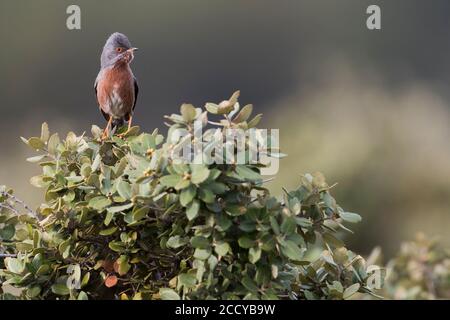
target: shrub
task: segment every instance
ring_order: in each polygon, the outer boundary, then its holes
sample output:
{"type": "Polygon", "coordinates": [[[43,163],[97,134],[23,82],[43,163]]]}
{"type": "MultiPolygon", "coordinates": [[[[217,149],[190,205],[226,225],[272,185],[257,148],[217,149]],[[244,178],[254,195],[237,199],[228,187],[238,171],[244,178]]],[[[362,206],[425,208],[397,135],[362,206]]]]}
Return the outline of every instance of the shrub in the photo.
{"type": "Polygon", "coordinates": [[[389,270],[384,289],[386,297],[394,299],[450,299],[450,251],[442,247],[437,241],[428,239],[422,234],[418,234],[414,241],[404,242],[395,258],[390,261],[387,266],[389,270]]]}
{"type": "Polygon", "coordinates": [[[22,207],[10,190],[2,189],[0,224],[0,246],[3,256],[0,275],[5,287],[16,287],[15,295],[4,292],[2,298],[40,299],[348,299],[356,292],[374,294],[368,282],[370,278],[363,258],[347,249],[335,234],[348,230],[344,222],[356,223],[360,220],[359,215],[344,211],[330,194],[331,189],[320,172],[299,177],[300,185],[295,191],[284,191],[281,201],[271,196],[260,173],[261,166],[248,164],[197,164],[175,163],[169,154],[183,142],[173,140],[175,129],[184,129],[192,133],[195,119],[217,130],[202,133],[204,147],[208,148],[215,139],[223,140],[226,129],[237,128],[249,130],[258,124],[260,114],[249,121],[252,109],[249,104],[240,110],[237,91],[230,99],[219,104],[207,103],[205,111],[187,104],[181,105],[181,115],[167,116],[170,126],[167,140],[155,130],[152,134],[142,133],[135,126],[123,137],[115,135],[105,141],[100,140],[101,130],[93,125],[91,137],[70,132],[63,141],[56,133],[50,134],[47,125],[43,123],[41,136],[22,140],[40,154],[27,160],[39,163],[43,173],[30,179],[33,185],[45,189],[45,201],[35,213],[22,207]],[[213,123],[209,118],[221,116],[222,120],[213,123]]]}

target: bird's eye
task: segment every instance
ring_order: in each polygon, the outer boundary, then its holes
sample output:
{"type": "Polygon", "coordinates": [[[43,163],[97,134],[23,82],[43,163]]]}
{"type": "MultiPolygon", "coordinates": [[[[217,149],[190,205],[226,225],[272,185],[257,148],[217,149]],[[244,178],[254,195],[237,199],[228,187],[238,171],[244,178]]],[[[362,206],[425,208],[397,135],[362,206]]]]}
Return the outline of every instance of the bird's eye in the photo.
{"type": "Polygon", "coordinates": [[[119,53],[120,53],[124,50],[123,49],[122,47],[118,47],[117,49],[116,47],[116,51],[119,53]]]}

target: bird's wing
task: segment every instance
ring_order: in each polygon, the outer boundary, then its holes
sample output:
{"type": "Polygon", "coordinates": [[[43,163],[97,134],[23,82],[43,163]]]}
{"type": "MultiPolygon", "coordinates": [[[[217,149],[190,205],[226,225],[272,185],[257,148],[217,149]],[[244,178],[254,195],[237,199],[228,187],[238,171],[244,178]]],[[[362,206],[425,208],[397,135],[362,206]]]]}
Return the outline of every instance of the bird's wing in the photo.
{"type": "Polygon", "coordinates": [[[98,100],[97,89],[99,76],[98,78],[98,75],[94,83],[94,88],[95,94],[99,108],[102,114],[106,120],[110,120],[108,119],[110,118],[108,114],[104,112],[98,100]]]}
{"type": "Polygon", "coordinates": [[[134,85],[134,97],[135,95],[134,104],[132,109],[133,111],[136,105],[139,89],[138,83],[136,78],[133,75],[134,85]]]}

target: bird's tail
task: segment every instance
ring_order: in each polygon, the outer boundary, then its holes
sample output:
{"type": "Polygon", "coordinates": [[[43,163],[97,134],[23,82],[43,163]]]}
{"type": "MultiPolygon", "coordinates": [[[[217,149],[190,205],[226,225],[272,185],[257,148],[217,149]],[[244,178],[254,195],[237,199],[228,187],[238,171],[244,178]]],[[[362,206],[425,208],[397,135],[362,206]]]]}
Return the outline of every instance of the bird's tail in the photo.
{"type": "Polygon", "coordinates": [[[116,118],[118,119],[113,119],[111,126],[111,131],[113,132],[117,132],[125,123],[125,122],[124,118],[116,118]]]}

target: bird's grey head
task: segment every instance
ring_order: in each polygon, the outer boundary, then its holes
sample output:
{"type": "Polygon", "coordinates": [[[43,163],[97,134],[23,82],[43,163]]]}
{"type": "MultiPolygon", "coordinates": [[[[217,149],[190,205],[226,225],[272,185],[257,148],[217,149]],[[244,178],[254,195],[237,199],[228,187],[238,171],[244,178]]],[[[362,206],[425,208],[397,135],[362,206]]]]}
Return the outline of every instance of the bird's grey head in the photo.
{"type": "Polygon", "coordinates": [[[137,48],[132,47],[130,42],[128,38],[124,34],[116,32],[111,35],[107,40],[103,48],[101,56],[101,68],[109,67],[121,62],[130,63],[134,57],[133,53],[137,48]]]}

